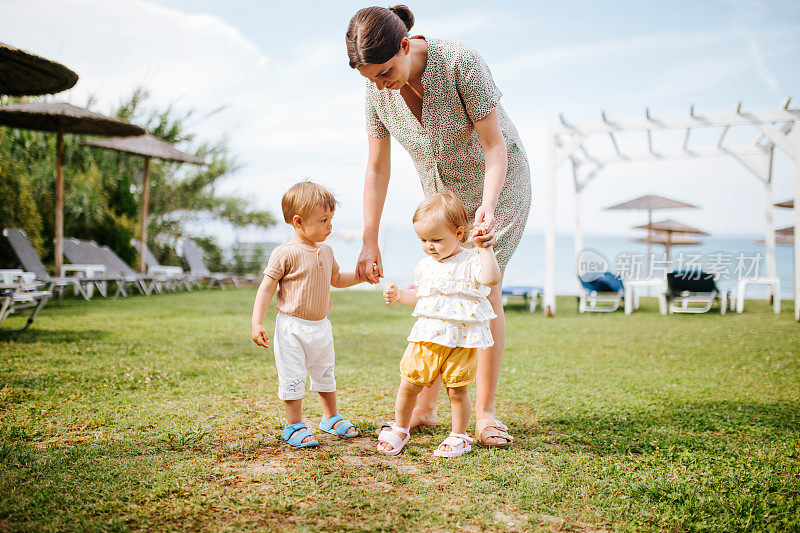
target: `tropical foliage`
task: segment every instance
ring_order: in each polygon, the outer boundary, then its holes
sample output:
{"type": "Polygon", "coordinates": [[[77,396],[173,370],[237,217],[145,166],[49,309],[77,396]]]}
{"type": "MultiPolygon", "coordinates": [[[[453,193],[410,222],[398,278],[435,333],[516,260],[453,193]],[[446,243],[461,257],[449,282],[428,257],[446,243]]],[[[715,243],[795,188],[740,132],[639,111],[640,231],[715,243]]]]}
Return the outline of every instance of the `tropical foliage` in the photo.
{"type": "MultiPolygon", "coordinates": [[[[136,89],[111,115],[141,125],[150,133],[176,145],[180,149],[204,159],[209,164],[201,167],[152,160],[148,228],[148,245],[163,264],[179,264],[174,248],[182,237],[193,236],[206,252],[208,266],[213,269],[226,268],[225,255],[211,235],[190,235],[197,222],[218,222],[237,227],[270,225],[275,221],[270,213],[252,208],[244,198],[217,193],[218,182],[239,168],[224,138],[213,142],[200,142],[186,125],[193,112],[179,112],[170,107],[158,109],[148,105],[148,93],[143,89],[136,89]]],[[[85,138],[78,135],[66,135],[64,145],[65,198],[64,203],[65,236],[94,240],[109,246],[121,257],[133,265],[137,254],[129,241],[140,236],[139,219],[144,158],[81,145],[85,138]]],[[[54,228],[55,134],[0,127],[0,227],[23,227],[46,262],[52,261],[54,228]]],[[[0,247],[0,266],[13,266],[17,261],[4,241],[0,247]]],[[[92,108],[96,102],[90,101],[86,107],[92,108]]]]}

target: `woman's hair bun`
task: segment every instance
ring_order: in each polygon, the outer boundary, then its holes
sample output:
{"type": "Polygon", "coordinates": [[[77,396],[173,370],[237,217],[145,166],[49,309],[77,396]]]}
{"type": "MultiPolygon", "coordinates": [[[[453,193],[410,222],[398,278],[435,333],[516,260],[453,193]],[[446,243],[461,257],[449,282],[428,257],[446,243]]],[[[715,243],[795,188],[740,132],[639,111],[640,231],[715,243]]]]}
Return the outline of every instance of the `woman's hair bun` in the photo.
{"type": "Polygon", "coordinates": [[[409,8],[405,5],[401,4],[388,8],[388,9],[397,15],[402,21],[405,25],[407,30],[410,31],[414,24],[415,19],[413,14],[409,8]]]}

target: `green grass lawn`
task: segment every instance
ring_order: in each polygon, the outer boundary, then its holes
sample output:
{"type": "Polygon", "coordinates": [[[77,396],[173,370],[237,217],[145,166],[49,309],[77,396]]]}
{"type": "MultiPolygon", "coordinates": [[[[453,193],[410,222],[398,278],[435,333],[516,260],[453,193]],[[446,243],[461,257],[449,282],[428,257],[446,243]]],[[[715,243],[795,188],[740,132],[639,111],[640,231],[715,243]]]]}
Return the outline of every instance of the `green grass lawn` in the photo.
{"type": "MultiPolygon", "coordinates": [[[[440,426],[416,435],[397,459],[376,455],[373,432],[378,422],[392,417],[399,362],[413,318],[406,306],[385,307],[378,292],[335,292],[332,319],[336,340],[340,411],[358,425],[364,437],[344,441],[317,431],[321,446],[308,450],[291,449],[278,437],[284,424],[271,351],[258,348],[249,339],[249,319],[255,288],[93,301],[70,300],[48,306],[27,333],[0,333],[0,531],[31,530],[452,530],[783,531],[800,529],[800,326],[793,321],[788,301],[781,316],[772,315],[765,302],[749,302],[745,314],[658,315],[654,301],[645,300],[640,312],[578,316],[574,297],[559,298],[559,315],[551,319],[511,306],[507,313],[509,339],[500,382],[498,413],[517,440],[510,450],[480,448],[455,461],[433,458],[432,450],[449,432],[449,407],[443,394],[439,404],[440,426]]],[[[319,400],[308,394],[303,416],[313,430],[319,422],[319,400]]],[[[3,327],[21,326],[23,319],[13,316],[3,327]]],[[[266,321],[271,334],[273,310],[266,321]]]]}

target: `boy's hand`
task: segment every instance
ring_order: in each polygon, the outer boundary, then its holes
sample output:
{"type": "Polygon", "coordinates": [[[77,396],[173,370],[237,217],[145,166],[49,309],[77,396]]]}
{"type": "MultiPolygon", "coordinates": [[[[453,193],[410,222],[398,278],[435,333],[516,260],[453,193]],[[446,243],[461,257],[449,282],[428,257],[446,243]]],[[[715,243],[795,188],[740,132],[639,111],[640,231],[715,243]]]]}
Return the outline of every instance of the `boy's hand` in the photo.
{"type": "Polygon", "coordinates": [[[255,323],[252,327],[252,339],[256,344],[265,348],[269,348],[269,338],[266,331],[262,325],[255,325],[255,323]]]}
{"type": "Polygon", "coordinates": [[[383,294],[385,301],[386,305],[390,305],[395,302],[399,300],[399,293],[396,284],[393,283],[384,288],[383,294]]]}
{"type": "MultiPolygon", "coordinates": [[[[372,283],[367,273],[363,273],[357,268],[356,273],[359,284],[361,282],[368,282],[372,283]]],[[[373,276],[378,279],[380,278],[380,270],[377,264],[373,262],[371,271],[373,276]]]]}

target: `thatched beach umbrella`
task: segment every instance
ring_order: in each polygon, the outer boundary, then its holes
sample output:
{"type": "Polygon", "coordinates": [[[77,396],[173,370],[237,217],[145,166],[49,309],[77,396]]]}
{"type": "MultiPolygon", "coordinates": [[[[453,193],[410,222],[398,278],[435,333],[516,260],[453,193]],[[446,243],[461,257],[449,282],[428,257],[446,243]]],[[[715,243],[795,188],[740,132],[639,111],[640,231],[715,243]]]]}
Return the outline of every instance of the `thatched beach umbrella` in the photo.
{"type": "Polygon", "coordinates": [[[57,132],[56,191],[55,222],[55,263],[56,275],[61,275],[63,256],[63,203],[64,197],[63,174],[63,133],[71,133],[97,135],[140,135],[145,132],[141,127],[65,103],[25,103],[0,106],[0,125],[17,128],[53,132],[57,132]]]}
{"type": "MultiPolygon", "coordinates": [[[[795,242],[794,236],[795,234],[794,230],[794,226],[786,226],[788,227],[780,228],[775,230],[776,238],[776,244],[779,245],[793,246],[795,242]]],[[[755,242],[758,244],[764,244],[764,240],[762,239],[755,242]]]]}
{"type": "Polygon", "coordinates": [[[71,88],[78,81],[78,75],[68,68],[60,64],[19,49],[4,43],[0,43],[0,94],[14,96],[53,94],[71,88]]]}
{"type": "MultiPolygon", "coordinates": [[[[144,156],[145,160],[141,212],[141,250],[145,250],[147,239],[147,222],[149,195],[150,167],[150,159],[154,157],[159,159],[178,162],[183,162],[201,165],[206,164],[203,160],[195,156],[182,152],[169,143],[157,137],[148,134],[132,137],[117,137],[83,142],[84,145],[104,148],[144,156]]],[[[139,269],[142,273],[146,273],[145,256],[140,253],[139,269]]]]}
{"type": "Polygon", "coordinates": [[[676,245],[693,245],[700,244],[700,241],[681,233],[673,232],[660,232],[658,231],[645,237],[636,239],[636,241],[651,244],[660,244],[665,246],[665,251],[666,259],[669,260],[670,251],[670,247],[676,245]]]}
{"type": "MultiPolygon", "coordinates": [[[[618,204],[605,208],[611,210],[646,210],[648,214],[648,225],[652,225],[652,214],[654,210],[684,208],[698,208],[695,205],[679,201],[656,195],[646,195],[618,204]]],[[[647,260],[649,265],[651,250],[651,243],[647,242],[647,260]]]]}
{"type": "Polygon", "coordinates": [[[665,220],[638,226],[635,226],[634,229],[646,229],[656,231],[678,233],[686,233],[704,235],[708,235],[708,233],[699,229],[687,225],[671,219],[665,219],[665,220]]]}
{"type": "Polygon", "coordinates": [[[605,208],[609,210],[646,210],[648,213],[648,224],[652,224],[652,212],[656,210],[682,208],[698,208],[695,205],[666,198],[661,196],[653,195],[646,195],[641,197],[605,208]]]}
{"type": "Polygon", "coordinates": [[[709,235],[706,232],[671,219],[665,220],[638,226],[634,229],[647,229],[651,240],[644,239],[640,239],[640,242],[647,242],[648,244],[661,244],[665,245],[665,250],[666,258],[669,259],[669,254],[670,246],[674,244],[698,244],[698,242],[687,242],[694,240],[683,236],[687,234],[709,235]]]}

